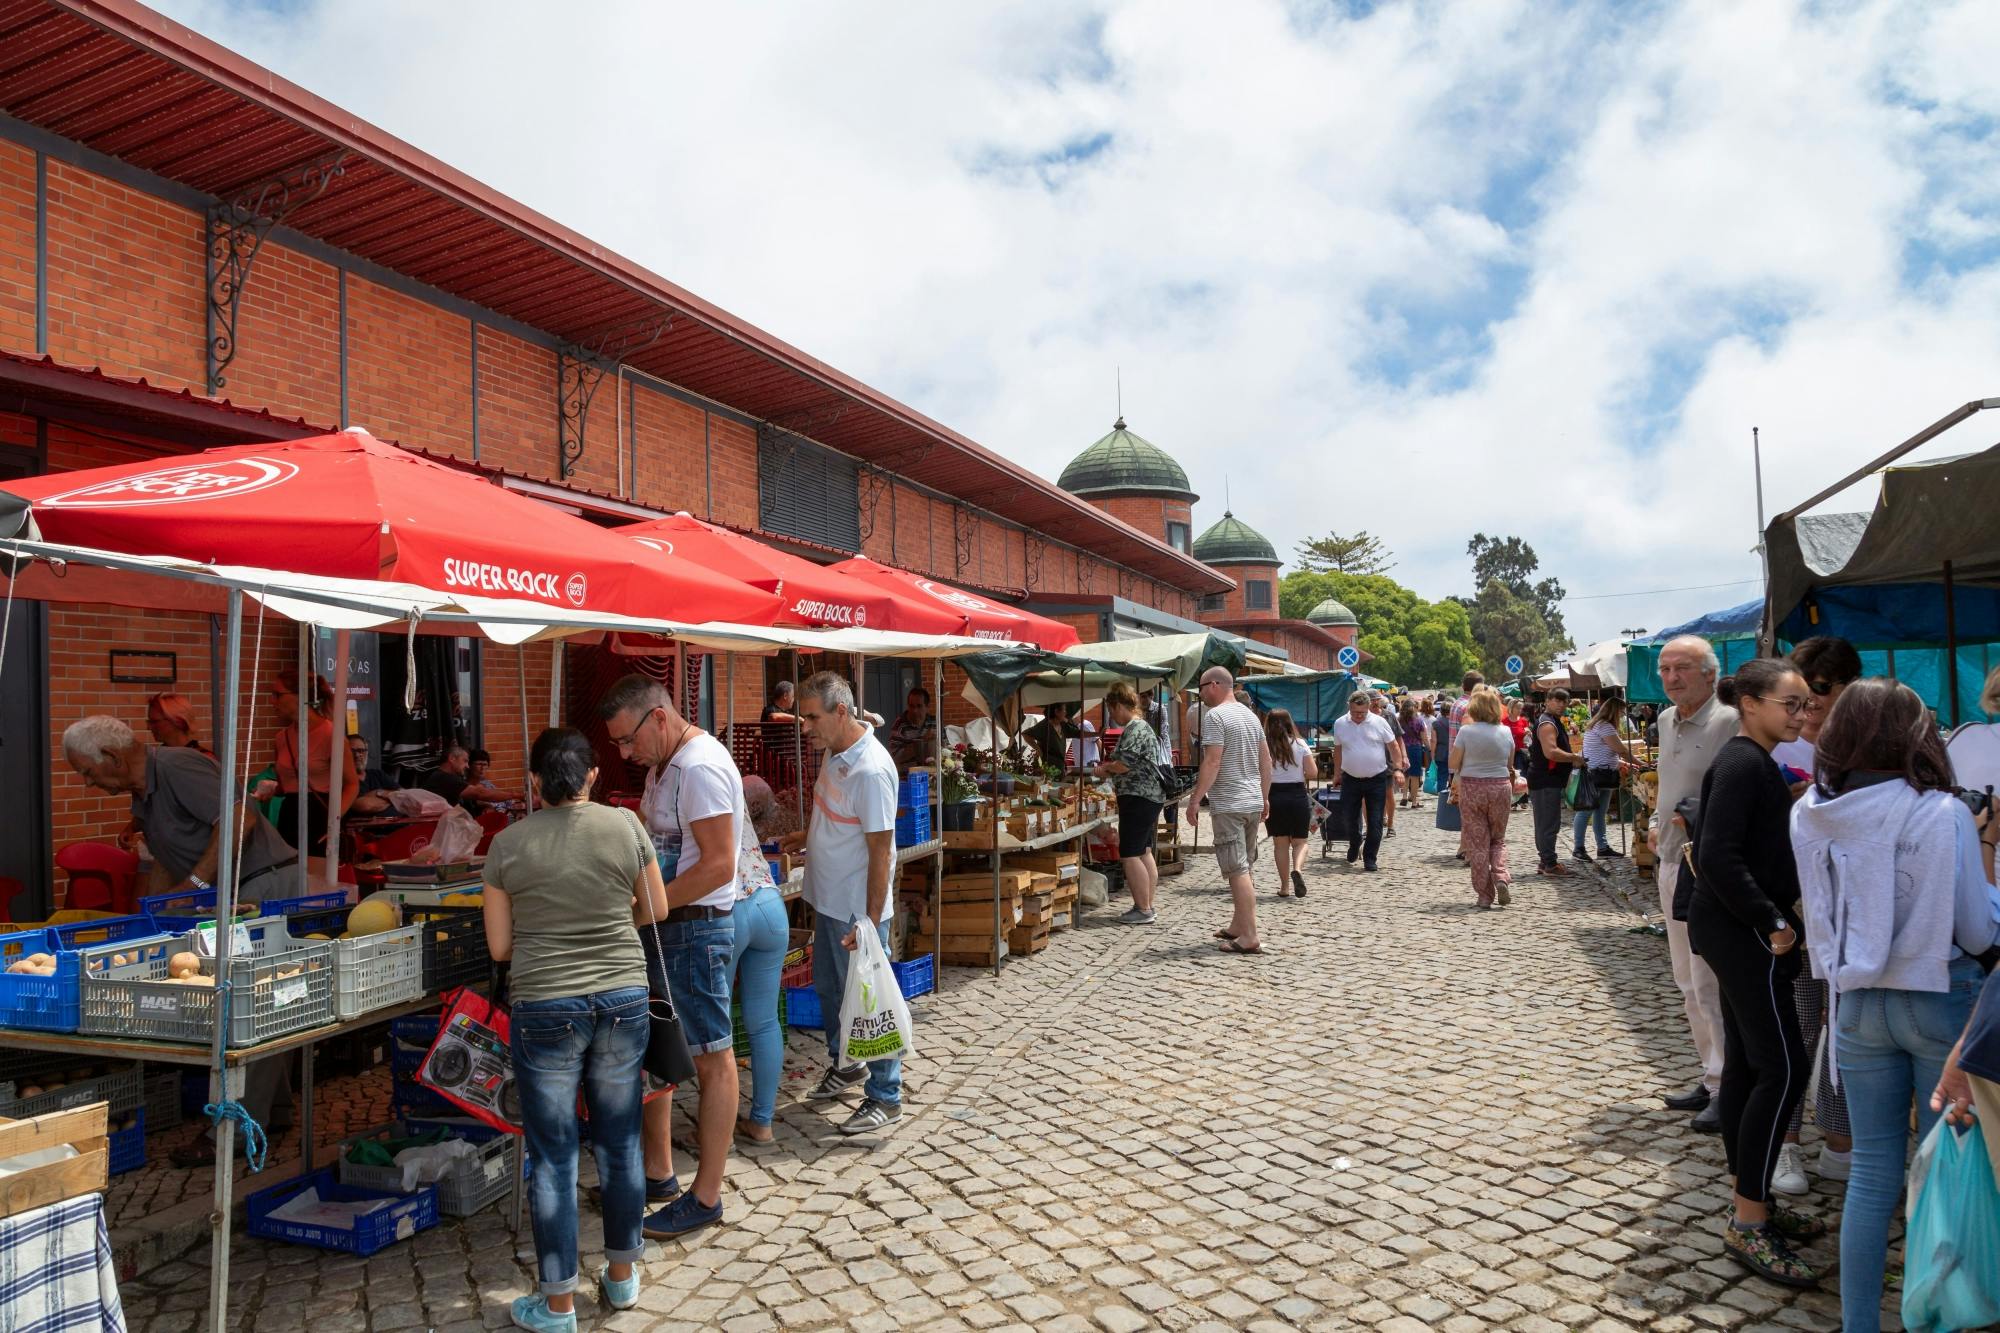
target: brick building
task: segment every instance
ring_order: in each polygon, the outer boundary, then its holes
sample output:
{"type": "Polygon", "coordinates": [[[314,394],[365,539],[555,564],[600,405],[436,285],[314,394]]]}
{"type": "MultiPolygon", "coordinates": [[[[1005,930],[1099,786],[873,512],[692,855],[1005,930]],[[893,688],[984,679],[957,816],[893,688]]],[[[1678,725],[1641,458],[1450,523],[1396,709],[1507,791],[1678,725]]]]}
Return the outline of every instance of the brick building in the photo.
{"type": "MultiPolygon", "coordinates": [[[[1089,504],[981,445],[130,0],[0,0],[0,478],[176,455],[207,446],[300,437],[354,424],[608,525],[685,510],[824,562],[858,553],[1066,619],[1092,640],[1106,630],[1100,605],[1137,605],[1182,623],[1230,583],[1190,554],[1187,513],[1089,504]]],[[[202,735],[214,736],[220,630],[211,617],[94,606],[15,604],[0,687],[0,793],[10,818],[0,844],[0,875],[46,890],[53,849],[122,826],[122,804],[86,792],[60,759],[61,728],[91,711],[142,722],[148,693],[169,688],[189,697],[202,735]],[[157,683],[112,680],[112,651],[151,653],[157,683]]],[[[494,752],[498,780],[519,783],[524,736],[548,717],[555,650],[543,644],[518,652],[463,640],[434,664],[462,695],[458,727],[494,752]]],[[[712,718],[730,713],[714,663],[691,658],[675,678],[712,718]]],[[[739,661],[733,715],[754,717],[767,680],[790,666],[739,661]]],[[[880,712],[919,676],[913,664],[870,663],[867,686],[880,712]]],[[[401,657],[357,635],[355,680],[383,683],[401,657]]],[[[375,684],[357,703],[357,723],[379,745],[395,691],[375,684]]],[[[262,675],[296,670],[292,627],[275,625],[262,644],[262,675]]],[[[570,697],[619,663],[564,655],[570,697]]]]}

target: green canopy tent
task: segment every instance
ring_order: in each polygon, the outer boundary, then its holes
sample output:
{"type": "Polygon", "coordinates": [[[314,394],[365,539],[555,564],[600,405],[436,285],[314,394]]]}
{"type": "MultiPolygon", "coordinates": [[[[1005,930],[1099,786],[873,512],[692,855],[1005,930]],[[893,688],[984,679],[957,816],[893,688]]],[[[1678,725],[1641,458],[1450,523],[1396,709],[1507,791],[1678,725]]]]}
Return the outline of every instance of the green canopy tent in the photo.
{"type": "Polygon", "coordinates": [[[1245,677],[1238,682],[1263,709],[1282,708],[1290,712],[1296,725],[1301,728],[1328,728],[1346,712],[1348,698],[1359,685],[1357,679],[1345,671],[1325,671],[1301,674],[1245,677]]]}

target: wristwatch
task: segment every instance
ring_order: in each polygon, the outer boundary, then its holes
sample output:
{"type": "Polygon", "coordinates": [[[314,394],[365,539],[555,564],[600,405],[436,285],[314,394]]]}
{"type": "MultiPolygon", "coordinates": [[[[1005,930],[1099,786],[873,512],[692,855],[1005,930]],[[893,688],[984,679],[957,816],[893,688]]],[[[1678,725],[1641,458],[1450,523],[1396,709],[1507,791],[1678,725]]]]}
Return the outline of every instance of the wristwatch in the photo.
{"type": "Polygon", "coordinates": [[[186,877],[188,883],[196,890],[205,892],[213,889],[214,885],[191,873],[186,877]]]}

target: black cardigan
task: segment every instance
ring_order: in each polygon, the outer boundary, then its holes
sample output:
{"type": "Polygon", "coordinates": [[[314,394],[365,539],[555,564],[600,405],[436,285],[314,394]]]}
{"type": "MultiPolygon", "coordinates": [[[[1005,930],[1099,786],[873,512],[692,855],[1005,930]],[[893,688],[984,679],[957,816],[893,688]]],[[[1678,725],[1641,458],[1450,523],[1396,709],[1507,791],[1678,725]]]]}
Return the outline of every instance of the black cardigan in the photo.
{"type": "Polygon", "coordinates": [[[1799,883],[1790,834],[1791,793],[1775,761],[1758,743],[1739,735],[1722,745],[1703,780],[1695,859],[1697,877],[1691,914],[1704,908],[1724,910],[1760,935],[1772,934],[1788,926],[1803,935],[1803,923],[1798,913],[1799,883]]]}

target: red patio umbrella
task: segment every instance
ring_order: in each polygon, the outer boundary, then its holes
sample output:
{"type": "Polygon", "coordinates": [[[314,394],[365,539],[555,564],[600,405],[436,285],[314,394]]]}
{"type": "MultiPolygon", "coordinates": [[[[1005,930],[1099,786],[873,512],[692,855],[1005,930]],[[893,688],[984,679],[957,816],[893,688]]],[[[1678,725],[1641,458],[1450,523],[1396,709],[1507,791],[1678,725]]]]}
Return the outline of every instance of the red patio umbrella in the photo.
{"type": "Polygon", "coordinates": [[[1078,644],[1080,636],[1069,625],[1019,609],[1001,605],[941,582],[862,557],[857,557],[831,565],[830,569],[872,585],[890,588],[946,608],[960,617],[961,632],[976,637],[1029,642],[1056,652],[1078,644]]]}
{"type": "Polygon", "coordinates": [[[883,584],[867,582],[772,547],[755,539],[683,513],[613,529],[617,534],[779,595],[782,604],[772,624],[814,627],[848,627],[930,634],[962,633],[964,617],[935,602],[883,584]]]}
{"type": "Polygon", "coordinates": [[[47,541],[129,554],[156,555],[329,576],[406,582],[446,592],[534,601],[570,608],[659,619],[771,624],[778,596],[684,559],[621,539],[610,531],[464,472],[350,430],[296,441],[215,449],[172,460],[157,460],[8,481],[2,488],[29,501],[33,518],[47,541]]]}

